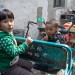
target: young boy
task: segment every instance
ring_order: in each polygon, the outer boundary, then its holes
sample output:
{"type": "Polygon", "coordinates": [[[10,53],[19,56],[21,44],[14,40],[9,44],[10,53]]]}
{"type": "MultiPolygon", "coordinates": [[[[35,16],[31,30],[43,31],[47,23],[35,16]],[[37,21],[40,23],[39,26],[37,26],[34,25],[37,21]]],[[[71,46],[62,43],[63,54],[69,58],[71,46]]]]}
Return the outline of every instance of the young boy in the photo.
{"type": "Polygon", "coordinates": [[[46,35],[47,36],[44,36],[43,40],[47,41],[60,43],[64,43],[64,39],[60,32],[58,30],[58,22],[57,21],[53,19],[53,20],[48,21],[47,20],[45,29],[46,35]]]}
{"type": "MultiPolygon", "coordinates": [[[[58,22],[55,19],[46,22],[45,31],[46,32],[46,35],[43,38],[42,40],[44,40],[44,41],[49,41],[50,42],[64,43],[64,37],[61,35],[61,33],[58,31],[58,22]]],[[[40,69],[41,71],[45,71],[45,72],[51,72],[48,70],[48,66],[47,65],[41,65],[37,63],[37,64],[34,65],[34,68],[35,68],[39,70],[40,69]]],[[[57,72],[57,74],[54,75],[62,75],[62,74],[59,74],[60,72],[59,72],[60,70],[53,70],[57,72]]],[[[61,73],[62,73],[62,72],[61,73]]]]}
{"type": "MultiPolygon", "coordinates": [[[[30,68],[28,67],[27,68],[25,63],[27,63],[23,60],[19,60],[19,55],[25,52],[25,51],[28,46],[28,45],[32,43],[32,40],[29,36],[27,39],[24,43],[18,46],[17,45],[17,44],[14,37],[12,33],[13,32],[14,24],[14,17],[13,13],[9,10],[7,9],[3,9],[5,10],[0,11],[0,74],[3,75],[33,75],[28,69],[30,68]],[[26,67],[27,69],[24,68],[26,67]]],[[[30,63],[29,65],[31,66],[30,63]]],[[[27,65],[28,66],[28,63],[27,65]]]]}

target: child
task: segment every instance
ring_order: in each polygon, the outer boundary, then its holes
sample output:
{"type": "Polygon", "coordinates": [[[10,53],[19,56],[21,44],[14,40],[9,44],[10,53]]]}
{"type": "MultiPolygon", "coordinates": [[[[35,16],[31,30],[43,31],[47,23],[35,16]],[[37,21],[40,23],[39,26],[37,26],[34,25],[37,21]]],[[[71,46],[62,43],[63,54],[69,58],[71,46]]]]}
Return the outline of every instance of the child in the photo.
{"type": "MultiPolygon", "coordinates": [[[[60,32],[58,32],[58,22],[54,19],[46,22],[45,30],[46,34],[43,38],[42,40],[51,42],[64,43],[64,39],[60,32]]],[[[51,72],[47,70],[49,69],[47,65],[41,65],[37,63],[38,64],[34,64],[34,68],[38,69],[39,70],[45,71],[46,72],[50,72],[51,74],[51,72]]],[[[56,72],[59,72],[59,70],[55,70],[52,72],[54,73],[54,71],[56,72]]],[[[58,73],[55,75],[60,75],[58,73]]],[[[61,75],[62,75],[62,74],[61,73],[61,75]]]]}
{"type": "Polygon", "coordinates": [[[46,35],[47,36],[44,36],[43,40],[47,41],[60,43],[64,43],[64,39],[60,32],[58,32],[58,22],[57,21],[53,19],[53,20],[48,21],[47,20],[45,29],[46,35]]]}
{"type": "Polygon", "coordinates": [[[25,51],[28,46],[28,45],[32,43],[32,40],[29,36],[27,39],[24,43],[18,46],[17,45],[17,44],[14,37],[12,33],[13,32],[14,24],[14,17],[13,13],[9,10],[7,9],[3,9],[5,10],[0,11],[0,71],[1,75],[34,75],[29,71],[27,71],[29,70],[24,68],[26,67],[25,64],[26,62],[23,60],[19,60],[19,55],[25,52],[25,51]]]}

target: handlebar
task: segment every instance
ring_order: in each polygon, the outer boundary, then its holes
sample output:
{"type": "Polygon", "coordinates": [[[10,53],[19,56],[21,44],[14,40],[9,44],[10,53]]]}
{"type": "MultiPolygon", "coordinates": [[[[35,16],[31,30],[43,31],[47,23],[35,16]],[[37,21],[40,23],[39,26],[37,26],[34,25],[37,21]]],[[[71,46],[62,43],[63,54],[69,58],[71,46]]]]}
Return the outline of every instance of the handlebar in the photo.
{"type": "Polygon", "coordinates": [[[38,24],[36,22],[30,21],[29,20],[29,24],[33,23],[34,24],[38,24]]]}
{"type": "Polygon", "coordinates": [[[30,21],[29,20],[27,27],[28,28],[25,36],[26,38],[28,35],[29,29],[29,25],[32,24],[38,24],[36,22],[30,21]]]}

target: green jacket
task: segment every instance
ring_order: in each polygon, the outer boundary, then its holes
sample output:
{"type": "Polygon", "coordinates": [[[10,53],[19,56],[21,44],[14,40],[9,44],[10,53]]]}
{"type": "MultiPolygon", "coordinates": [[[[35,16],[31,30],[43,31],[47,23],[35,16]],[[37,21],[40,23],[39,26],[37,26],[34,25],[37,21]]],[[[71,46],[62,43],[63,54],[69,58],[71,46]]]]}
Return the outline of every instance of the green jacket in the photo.
{"type": "Polygon", "coordinates": [[[18,46],[16,45],[14,40],[14,36],[9,33],[4,32],[0,32],[0,72],[4,71],[10,68],[10,66],[11,68],[10,63],[13,59],[15,57],[19,55],[24,52],[25,52],[25,50],[27,47],[28,46],[24,43],[18,46]]]}

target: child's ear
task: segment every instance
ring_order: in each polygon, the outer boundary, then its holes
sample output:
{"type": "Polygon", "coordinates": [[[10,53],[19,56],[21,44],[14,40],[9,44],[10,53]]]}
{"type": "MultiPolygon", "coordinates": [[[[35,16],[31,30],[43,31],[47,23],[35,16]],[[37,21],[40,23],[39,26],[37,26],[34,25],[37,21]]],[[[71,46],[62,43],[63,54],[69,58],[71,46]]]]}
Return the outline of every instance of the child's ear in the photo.
{"type": "Polygon", "coordinates": [[[58,27],[57,26],[56,31],[58,31],[58,27]]]}
{"type": "Polygon", "coordinates": [[[58,31],[58,26],[57,29],[58,31]]]}

